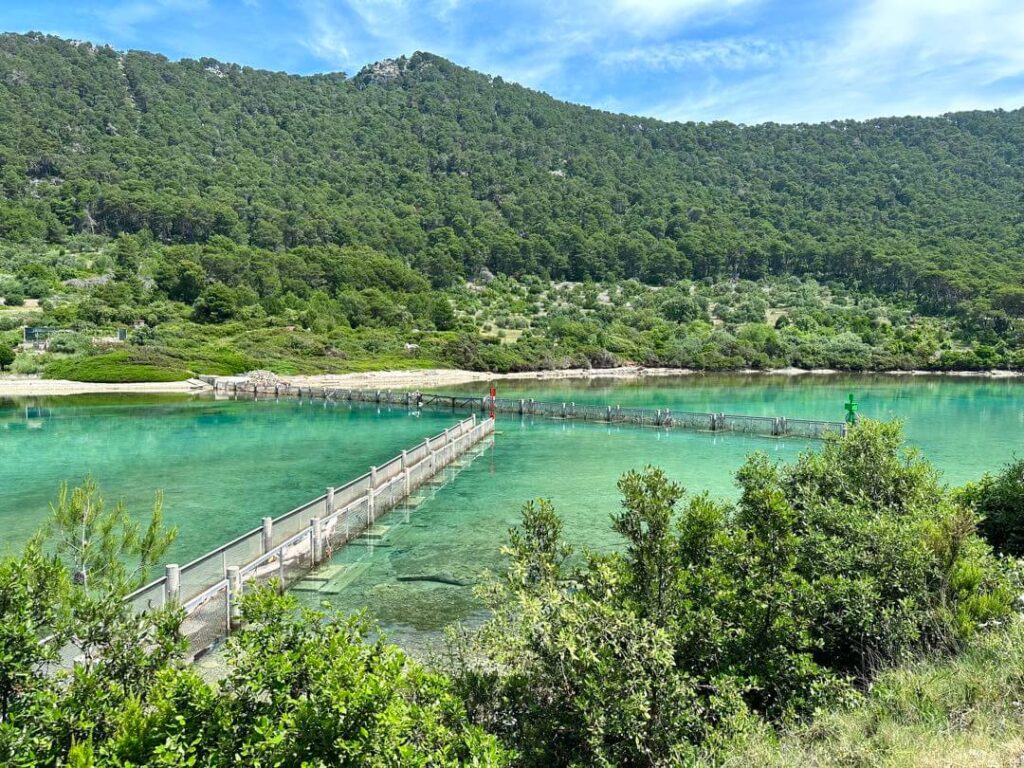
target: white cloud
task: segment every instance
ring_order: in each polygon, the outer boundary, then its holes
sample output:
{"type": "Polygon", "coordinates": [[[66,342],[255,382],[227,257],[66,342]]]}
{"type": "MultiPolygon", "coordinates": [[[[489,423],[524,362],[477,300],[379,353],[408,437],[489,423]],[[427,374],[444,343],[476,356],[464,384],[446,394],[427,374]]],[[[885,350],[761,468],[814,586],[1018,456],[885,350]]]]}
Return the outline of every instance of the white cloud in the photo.
{"type": "Polygon", "coordinates": [[[649,46],[640,46],[622,50],[612,51],[603,56],[601,63],[612,66],[626,66],[654,70],[676,70],[694,66],[738,71],[771,67],[800,53],[806,46],[801,44],[759,39],[727,38],[728,39],[687,41],[649,46]]]}
{"type": "Polygon", "coordinates": [[[135,37],[137,26],[155,20],[168,14],[191,14],[208,9],[208,0],[130,0],[109,5],[102,5],[94,12],[106,28],[128,38],[135,37]]]}
{"type": "Polygon", "coordinates": [[[669,26],[674,26],[684,21],[703,15],[719,16],[727,14],[740,6],[752,4],[752,0],[612,0],[612,2],[583,2],[584,14],[576,14],[581,21],[608,23],[620,28],[623,24],[635,32],[649,32],[669,26]]]}
{"type": "MultiPolygon", "coordinates": [[[[680,93],[678,100],[664,99],[645,106],[643,111],[672,119],[731,119],[749,123],[771,120],[787,122],[913,114],[935,114],[963,109],[1024,106],[1024,4],[1002,0],[874,0],[856,9],[842,22],[816,39],[774,48],[779,60],[760,74],[708,89],[680,93]]],[[[669,51],[662,60],[671,63],[699,58],[700,50],[673,57],[669,51]]],[[[731,68],[728,48],[718,54],[721,69],[731,68]]],[[[762,62],[755,47],[752,61],[762,62]]],[[[744,61],[740,51],[735,62],[744,61]]]]}
{"type": "MultiPolygon", "coordinates": [[[[302,44],[331,67],[352,71],[375,59],[428,49],[476,69],[577,101],[672,119],[730,119],[741,122],[796,121],[911,113],[931,114],[966,107],[1012,106],[1016,97],[1024,104],[1024,90],[1006,81],[1024,76],[1024,2],[1017,0],[864,0],[842,10],[774,25],[768,0],[351,0],[295,0],[308,22],[302,44]],[[640,85],[633,90],[621,86],[632,77],[640,85]]],[[[156,2],[197,2],[202,0],[152,0],[156,2]]]]}

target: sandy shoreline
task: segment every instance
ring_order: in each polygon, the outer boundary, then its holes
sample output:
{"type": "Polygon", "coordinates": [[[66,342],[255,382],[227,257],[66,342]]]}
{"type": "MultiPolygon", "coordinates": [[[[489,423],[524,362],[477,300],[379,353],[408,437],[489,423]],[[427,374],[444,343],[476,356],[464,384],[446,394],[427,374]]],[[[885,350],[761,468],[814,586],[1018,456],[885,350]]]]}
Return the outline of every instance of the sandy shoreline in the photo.
{"type": "MultiPolygon", "coordinates": [[[[282,376],[281,381],[295,386],[330,387],[357,389],[435,389],[469,383],[496,381],[549,381],[575,379],[594,379],[623,380],[680,376],[698,376],[716,372],[707,372],[690,369],[656,368],[632,366],[607,369],[570,369],[554,371],[539,371],[502,374],[454,369],[432,369],[397,371],[380,371],[345,374],[282,376]]],[[[782,368],[765,370],[745,369],[720,373],[781,377],[838,375],[843,373],[900,376],[933,376],[963,378],[1014,379],[1023,377],[1024,373],[1011,371],[943,372],[917,370],[878,372],[849,372],[831,369],[814,369],[782,368]]],[[[226,379],[242,381],[245,377],[231,377],[226,379]]]]}
{"type": "Polygon", "coordinates": [[[183,393],[198,392],[210,389],[209,385],[199,381],[126,383],[122,384],[77,382],[65,380],[51,380],[29,377],[0,377],[0,396],[15,397],[52,396],[84,394],[121,393],[183,393]]]}
{"type": "MultiPolygon", "coordinates": [[[[525,380],[540,381],[575,379],[631,379],[699,375],[705,373],[691,369],[649,368],[633,366],[607,369],[573,369],[499,374],[458,369],[430,369],[364,372],[343,374],[280,376],[281,382],[299,386],[331,387],[359,389],[434,389],[476,382],[525,380]]],[[[29,376],[0,376],[0,397],[47,396],[98,393],[180,393],[199,392],[210,386],[196,379],[179,382],[154,382],[123,384],[89,383],[60,380],[47,380],[29,376]]],[[[893,376],[935,376],[961,378],[1015,379],[1024,376],[1023,372],[1007,371],[959,371],[945,372],[908,370],[906,371],[862,372],[893,376]]],[[[823,376],[848,373],[831,369],[812,369],[783,368],[764,370],[738,370],[730,373],[773,376],[823,376]]],[[[245,377],[221,377],[225,380],[243,381],[245,377]]]]}

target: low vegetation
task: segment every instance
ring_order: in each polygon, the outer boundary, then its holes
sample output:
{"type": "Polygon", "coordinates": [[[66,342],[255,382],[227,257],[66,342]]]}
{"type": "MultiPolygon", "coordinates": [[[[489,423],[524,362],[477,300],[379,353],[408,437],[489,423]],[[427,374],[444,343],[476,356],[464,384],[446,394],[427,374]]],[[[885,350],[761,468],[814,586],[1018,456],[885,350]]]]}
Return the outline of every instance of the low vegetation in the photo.
{"type": "Polygon", "coordinates": [[[620,482],[624,505],[611,522],[624,544],[614,555],[576,553],[563,541],[558,513],[543,499],[527,504],[505,547],[507,569],[478,588],[492,616],[479,630],[452,630],[448,653],[429,669],[386,642],[362,619],[303,609],[271,590],[256,590],[244,598],[244,626],[222,649],[227,669],[217,683],[207,682],[181,660],[180,613],[173,608],[136,616],[120,601],[172,539],[160,525],[160,499],[146,528],[132,522],[121,505],[106,507],[93,483],[59,495],[52,524],[21,555],[0,562],[0,760],[12,766],[437,765],[535,766],[822,765],[1006,765],[1024,755],[1024,726],[1019,566],[1012,556],[997,557],[976,530],[978,494],[944,488],[930,464],[903,446],[898,425],[866,422],[787,466],[753,454],[736,476],[742,492],[735,505],[687,494],[655,468],[625,474],[620,482]],[[51,666],[69,644],[80,653],[72,669],[51,666]]]}
{"type": "Polygon", "coordinates": [[[536,277],[503,277],[439,287],[402,262],[360,248],[306,247],[281,254],[223,240],[202,246],[164,246],[140,235],[114,240],[78,237],[61,248],[0,247],[0,280],[19,281],[41,305],[30,310],[0,314],[0,343],[19,344],[22,324],[58,328],[45,352],[25,348],[11,364],[12,371],[88,381],[179,380],[198,373],[229,374],[261,367],[283,374],[433,367],[457,367],[496,371],[609,367],[626,364],[712,370],[795,367],[853,370],[980,370],[1024,367],[1024,324],[1006,317],[995,325],[976,317],[925,315],[909,297],[877,296],[806,278],[766,278],[759,281],[679,281],[663,286],[646,286],[634,280],[593,283],[556,283],[536,277]],[[119,328],[128,334],[123,343],[116,338],[119,328]]]}

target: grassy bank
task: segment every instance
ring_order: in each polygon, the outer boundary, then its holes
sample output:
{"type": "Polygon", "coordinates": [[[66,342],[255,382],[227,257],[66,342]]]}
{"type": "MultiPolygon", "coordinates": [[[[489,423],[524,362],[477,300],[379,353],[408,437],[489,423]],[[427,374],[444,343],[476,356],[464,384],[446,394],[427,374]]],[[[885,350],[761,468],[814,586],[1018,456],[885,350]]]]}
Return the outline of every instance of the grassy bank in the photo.
{"type": "Polygon", "coordinates": [[[789,730],[778,737],[767,732],[752,739],[727,759],[725,765],[794,768],[808,766],[917,768],[1021,766],[1024,762],[1024,624],[1018,616],[1006,629],[978,636],[957,658],[926,659],[884,672],[874,680],[862,703],[852,709],[821,712],[810,724],[789,730]]]}

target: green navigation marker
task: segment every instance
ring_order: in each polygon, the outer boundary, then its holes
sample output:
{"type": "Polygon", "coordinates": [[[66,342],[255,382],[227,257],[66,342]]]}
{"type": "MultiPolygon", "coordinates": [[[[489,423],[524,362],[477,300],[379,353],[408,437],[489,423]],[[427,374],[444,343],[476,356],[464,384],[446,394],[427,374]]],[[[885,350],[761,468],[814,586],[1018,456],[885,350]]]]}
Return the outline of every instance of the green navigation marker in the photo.
{"type": "Polygon", "coordinates": [[[846,411],[846,415],[845,419],[848,424],[855,424],[857,421],[857,417],[856,413],[858,409],[858,403],[855,402],[854,396],[851,392],[848,397],[848,401],[843,405],[846,411]]]}

